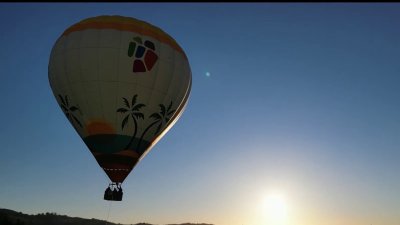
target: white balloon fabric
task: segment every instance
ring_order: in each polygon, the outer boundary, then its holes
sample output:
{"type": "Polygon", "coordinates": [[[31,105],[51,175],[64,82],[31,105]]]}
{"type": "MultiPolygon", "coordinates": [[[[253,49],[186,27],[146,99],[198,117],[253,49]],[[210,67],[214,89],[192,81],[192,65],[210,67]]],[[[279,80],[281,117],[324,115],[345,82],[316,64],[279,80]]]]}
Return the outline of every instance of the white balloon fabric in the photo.
{"type": "Polygon", "coordinates": [[[146,22],[129,17],[115,16],[100,16],[86,19],[69,27],[56,42],[51,53],[48,69],[49,82],[56,100],[70,122],[106,173],[113,182],[122,183],[134,167],[157,142],[173,125],[184,111],[191,89],[191,72],[188,60],[184,52],[174,39],[160,29],[146,22]]]}

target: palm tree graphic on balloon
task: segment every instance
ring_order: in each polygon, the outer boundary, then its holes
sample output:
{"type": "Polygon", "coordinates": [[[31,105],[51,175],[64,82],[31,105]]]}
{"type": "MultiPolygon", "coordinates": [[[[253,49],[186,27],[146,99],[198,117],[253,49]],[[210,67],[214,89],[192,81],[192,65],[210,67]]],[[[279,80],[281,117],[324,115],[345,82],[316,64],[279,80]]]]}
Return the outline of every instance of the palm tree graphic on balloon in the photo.
{"type": "Polygon", "coordinates": [[[137,149],[140,149],[140,146],[143,139],[145,135],[154,125],[158,124],[158,126],[154,133],[154,136],[158,133],[160,132],[161,128],[167,124],[171,118],[172,115],[174,114],[175,110],[172,110],[172,100],[167,108],[165,105],[161,104],[159,104],[160,110],[158,113],[154,113],[149,116],[150,119],[151,117],[154,121],[146,128],[141,136],[138,144],[137,149]]]}
{"type": "MultiPolygon", "coordinates": [[[[124,114],[127,113],[127,114],[122,121],[122,129],[124,129],[128,122],[131,117],[134,124],[134,129],[133,134],[129,142],[124,149],[129,149],[133,143],[136,137],[137,133],[138,119],[144,119],[144,114],[140,110],[141,108],[146,106],[145,104],[137,103],[137,95],[133,95],[130,105],[129,101],[125,98],[122,98],[126,107],[117,108],[117,112],[124,114]]],[[[137,151],[141,151],[140,148],[144,137],[149,131],[153,126],[158,125],[154,133],[154,136],[160,132],[162,127],[164,127],[169,121],[176,110],[172,110],[172,100],[167,108],[164,104],[159,104],[160,111],[152,114],[148,117],[154,121],[144,130],[144,131],[139,139],[137,146],[137,151]]]]}
{"type": "Polygon", "coordinates": [[[117,109],[117,113],[118,112],[123,114],[128,113],[125,117],[122,122],[122,130],[128,122],[130,117],[132,118],[134,125],[134,131],[132,136],[129,142],[125,148],[125,149],[129,149],[129,148],[132,144],[136,136],[137,132],[137,120],[142,119],[144,119],[144,114],[140,112],[140,108],[145,107],[145,104],[136,104],[137,99],[137,95],[133,95],[130,105],[129,102],[126,98],[123,98],[124,103],[126,107],[125,109],[124,107],[117,109]]]}
{"type": "Polygon", "coordinates": [[[58,95],[59,98],[61,102],[60,106],[63,110],[66,116],[73,126],[74,122],[73,121],[79,125],[81,128],[82,126],[82,125],[75,115],[73,114],[75,111],[79,111],[80,112],[79,108],[75,106],[70,106],[68,98],[68,95],[65,96],[65,100],[62,96],[63,95],[58,95]]]}

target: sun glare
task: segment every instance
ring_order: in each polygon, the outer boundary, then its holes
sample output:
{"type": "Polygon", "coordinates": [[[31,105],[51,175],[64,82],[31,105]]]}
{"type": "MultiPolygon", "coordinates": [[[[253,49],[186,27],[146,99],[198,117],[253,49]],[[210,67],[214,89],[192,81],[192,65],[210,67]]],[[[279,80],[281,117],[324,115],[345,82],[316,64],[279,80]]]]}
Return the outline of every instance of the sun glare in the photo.
{"type": "Polygon", "coordinates": [[[263,204],[263,212],[266,220],[266,224],[271,225],[284,225],[288,224],[288,208],[286,199],[284,195],[279,193],[270,193],[264,197],[262,204],[263,204]]]}

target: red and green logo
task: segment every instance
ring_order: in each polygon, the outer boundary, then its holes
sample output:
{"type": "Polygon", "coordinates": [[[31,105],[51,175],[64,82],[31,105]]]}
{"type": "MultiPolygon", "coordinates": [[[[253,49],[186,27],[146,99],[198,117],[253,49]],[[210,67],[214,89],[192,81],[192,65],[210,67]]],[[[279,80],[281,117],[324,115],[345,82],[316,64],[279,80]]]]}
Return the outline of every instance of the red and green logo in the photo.
{"type": "Polygon", "coordinates": [[[133,63],[133,67],[132,71],[135,72],[146,72],[151,70],[156,62],[157,62],[158,58],[157,54],[155,52],[155,47],[154,43],[148,40],[142,41],[143,40],[139,37],[135,37],[129,44],[128,52],[128,56],[133,58],[134,59],[133,63]]]}

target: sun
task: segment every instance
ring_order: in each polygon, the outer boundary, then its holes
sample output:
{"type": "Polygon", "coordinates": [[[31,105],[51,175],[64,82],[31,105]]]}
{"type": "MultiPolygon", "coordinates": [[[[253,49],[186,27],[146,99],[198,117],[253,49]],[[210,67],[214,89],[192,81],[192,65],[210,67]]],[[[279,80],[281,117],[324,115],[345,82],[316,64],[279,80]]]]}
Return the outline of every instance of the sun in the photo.
{"type": "Polygon", "coordinates": [[[270,193],[265,196],[262,202],[263,209],[263,213],[265,217],[267,223],[265,224],[274,225],[284,225],[288,224],[288,206],[286,198],[284,194],[277,192],[272,192],[274,193],[270,193]]]}

